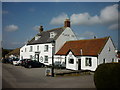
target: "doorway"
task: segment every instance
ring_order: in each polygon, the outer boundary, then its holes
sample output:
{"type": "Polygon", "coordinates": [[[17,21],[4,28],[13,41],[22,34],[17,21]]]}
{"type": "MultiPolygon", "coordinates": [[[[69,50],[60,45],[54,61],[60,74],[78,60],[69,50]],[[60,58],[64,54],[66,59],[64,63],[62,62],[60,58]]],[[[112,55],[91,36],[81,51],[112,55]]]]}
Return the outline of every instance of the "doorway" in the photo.
{"type": "Polygon", "coordinates": [[[40,62],[39,61],[39,54],[35,54],[36,61],[40,62]]]}
{"type": "Polygon", "coordinates": [[[78,59],[78,70],[81,70],[81,59],[78,59]]]}

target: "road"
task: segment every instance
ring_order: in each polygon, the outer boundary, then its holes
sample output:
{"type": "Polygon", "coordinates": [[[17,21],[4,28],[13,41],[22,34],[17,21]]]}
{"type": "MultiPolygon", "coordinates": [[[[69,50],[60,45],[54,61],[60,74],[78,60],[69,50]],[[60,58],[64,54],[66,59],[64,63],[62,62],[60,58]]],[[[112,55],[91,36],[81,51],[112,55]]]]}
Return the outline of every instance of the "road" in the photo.
{"type": "Polygon", "coordinates": [[[3,64],[2,67],[2,88],[95,88],[94,82],[93,79],[93,75],[89,75],[75,76],[65,76],[61,77],[63,76],[57,77],[46,77],[45,74],[45,68],[35,68],[29,69],[19,66],[14,66],[10,64],[3,64]]]}

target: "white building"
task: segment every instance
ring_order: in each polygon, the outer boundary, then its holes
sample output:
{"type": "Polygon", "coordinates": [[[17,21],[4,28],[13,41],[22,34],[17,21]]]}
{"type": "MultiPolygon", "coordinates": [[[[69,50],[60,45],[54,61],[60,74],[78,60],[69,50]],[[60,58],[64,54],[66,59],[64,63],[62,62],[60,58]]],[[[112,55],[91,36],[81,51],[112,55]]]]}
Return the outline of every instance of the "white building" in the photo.
{"type": "MultiPolygon", "coordinates": [[[[52,55],[53,55],[63,46],[66,41],[74,40],[78,40],[77,39],[75,35],[70,27],[70,20],[68,19],[66,19],[64,23],[64,27],[56,28],[51,30],[43,31],[43,27],[41,25],[40,30],[40,32],[25,45],[20,49],[20,59],[25,59],[30,58],[38,61],[47,65],[53,64],[52,63],[52,55]]],[[[60,57],[56,58],[57,59],[60,57]]]]}
{"type": "Polygon", "coordinates": [[[92,39],[84,40],[78,40],[70,41],[66,42],[63,46],[56,54],[57,57],[63,57],[64,59],[64,63],[65,61],[66,67],[67,69],[76,70],[88,70],[95,71],[98,65],[103,63],[118,62],[117,59],[114,45],[110,37],[107,37],[103,38],[92,39]]]}

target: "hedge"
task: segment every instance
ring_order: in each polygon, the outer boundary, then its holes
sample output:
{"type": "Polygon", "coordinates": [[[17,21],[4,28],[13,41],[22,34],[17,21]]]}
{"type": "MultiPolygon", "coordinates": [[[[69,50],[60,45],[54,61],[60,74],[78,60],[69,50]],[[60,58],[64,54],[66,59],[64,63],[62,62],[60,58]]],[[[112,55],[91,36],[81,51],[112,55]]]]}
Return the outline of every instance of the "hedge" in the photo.
{"type": "Polygon", "coordinates": [[[108,63],[104,64],[100,64],[96,70],[94,75],[94,79],[95,85],[97,89],[104,88],[120,88],[120,63],[108,63]]]}

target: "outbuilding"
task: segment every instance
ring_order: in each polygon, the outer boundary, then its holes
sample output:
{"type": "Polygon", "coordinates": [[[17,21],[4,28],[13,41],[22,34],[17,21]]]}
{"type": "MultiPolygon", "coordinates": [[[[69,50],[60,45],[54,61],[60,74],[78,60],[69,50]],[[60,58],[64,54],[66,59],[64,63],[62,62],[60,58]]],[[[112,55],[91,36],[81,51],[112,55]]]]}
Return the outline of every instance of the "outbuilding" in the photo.
{"type": "Polygon", "coordinates": [[[116,62],[117,62],[116,52],[115,51],[115,47],[111,38],[109,37],[105,37],[103,38],[97,38],[93,39],[81,40],[67,41],[62,47],[56,54],[58,56],[63,56],[65,57],[66,69],[77,70],[88,70],[95,71],[99,64],[105,63],[116,62]]]}

